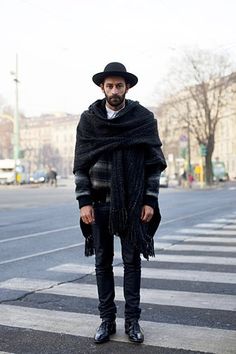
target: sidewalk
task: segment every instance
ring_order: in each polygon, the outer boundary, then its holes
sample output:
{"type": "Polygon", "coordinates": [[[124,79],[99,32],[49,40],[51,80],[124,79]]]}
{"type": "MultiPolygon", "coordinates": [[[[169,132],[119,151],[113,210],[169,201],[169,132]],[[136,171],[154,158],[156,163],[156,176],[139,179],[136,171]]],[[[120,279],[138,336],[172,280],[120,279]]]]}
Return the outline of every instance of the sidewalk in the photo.
{"type": "MultiPolygon", "coordinates": [[[[13,185],[1,185],[0,183],[0,191],[1,189],[4,190],[14,189],[25,188],[54,188],[56,187],[54,186],[50,186],[49,184],[45,183],[29,183],[31,184],[13,185]]],[[[74,180],[70,178],[59,178],[57,182],[57,186],[56,188],[62,188],[60,187],[68,188],[66,187],[73,188],[74,186],[74,180]]]]}
{"type": "Polygon", "coordinates": [[[224,182],[213,183],[212,185],[206,185],[205,182],[202,186],[200,182],[198,182],[194,181],[191,185],[191,188],[186,182],[186,186],[181,186],[177,184],[173,183],[173,185],[170,181],[169,186],[169,187],[176,188],[176,189],[191,190],[205,190],[214,189],[231,188],[236,188],[236,181],[232,181],[224,182]]]}

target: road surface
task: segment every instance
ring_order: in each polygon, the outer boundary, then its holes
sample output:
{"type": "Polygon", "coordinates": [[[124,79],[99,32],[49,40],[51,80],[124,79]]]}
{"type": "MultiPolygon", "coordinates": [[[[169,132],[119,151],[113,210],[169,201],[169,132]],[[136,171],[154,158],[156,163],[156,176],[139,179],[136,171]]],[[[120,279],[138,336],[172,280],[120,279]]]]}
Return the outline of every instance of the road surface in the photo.
{"type": "Polygon", "coordinates": [[[142,271],[142,309],[141,322],[145,335],[145,343],[139,346],[129,343],[124,332],[124,305],[122,289],[122,278],[123,272],[120,254],[119,239],[115,238],[115,250],[114,267],[116,282],[116,300],[118,309],[117,318],[118,330],[109,343],[98,346],[93,343],[94,331],[100,322],[97,306],[97,296],[93,257],[84,258],[84,241],[78,226],[79,217],[77,204],[74,200],[74,188],[72,183],[60,183],[56,189],[46,186],[0,187],[0,353],[42,354],[131,353],[153,353],[172,354],[203,353],[236,354],[236,185],[232,183],[205,190],[184,190],[176,188],[161,188],[160,193],[160,203],[162,215],[162,224],[155,238],[156,256],[148,262],[144,260],[142,271]]]}

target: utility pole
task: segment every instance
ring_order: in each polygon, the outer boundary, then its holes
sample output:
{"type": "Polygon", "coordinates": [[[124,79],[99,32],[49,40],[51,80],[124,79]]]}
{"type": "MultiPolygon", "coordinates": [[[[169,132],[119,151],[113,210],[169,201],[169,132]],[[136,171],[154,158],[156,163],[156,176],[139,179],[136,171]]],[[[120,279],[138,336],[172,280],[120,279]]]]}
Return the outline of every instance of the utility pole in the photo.
{"type": "Polygon", "coordinates": [[[15,71],[12,71],[11,74],[14,75],[15,87],[15,105],[14,124],[13,133],[14,141],[13,146],[14,144],[14,157],[15,163],[19,158],[20,145],[19,130],[19,113],[18,86],[19,82],[18,75],[18,56],[16,53],[16,64],[15,71]]]}
{"type": "Polygon", "coordinates": [[[191,170],[191,150],[190,133],[190,109],[188,101],[186,104],[187,112],[188,116],[187,117],[187,180],[189,188],[193,187],[192,186],[192,181],[190,180],[191,170]]]}

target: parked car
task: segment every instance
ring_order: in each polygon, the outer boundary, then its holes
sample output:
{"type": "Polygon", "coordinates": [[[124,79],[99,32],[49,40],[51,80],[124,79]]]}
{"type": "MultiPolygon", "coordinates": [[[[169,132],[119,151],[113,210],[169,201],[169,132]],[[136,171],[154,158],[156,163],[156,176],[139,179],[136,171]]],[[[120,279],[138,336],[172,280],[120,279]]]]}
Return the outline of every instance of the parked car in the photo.
{"type": "Polygon", "coordinates": [[[166,187],[167,189],[169,181],[168,177],[165,172],[162,172],[160,178],[160,187],[166,187]]]}
{"type": "Polygon", "coordinates": [[[47,181],[47,174],[43,171],[37,171],[31,175],[30,178],[30,183],[43,183],[47,181]]]}
{"type": "Polygon", "coordinates": [[[218,160],[216,161],[212,161],[213,176],[213,180],[219,182],[225,182],[229,180],[229,178],[228,174],[226,170],[225,163],[222,161],[218,161],[218,160]]]}

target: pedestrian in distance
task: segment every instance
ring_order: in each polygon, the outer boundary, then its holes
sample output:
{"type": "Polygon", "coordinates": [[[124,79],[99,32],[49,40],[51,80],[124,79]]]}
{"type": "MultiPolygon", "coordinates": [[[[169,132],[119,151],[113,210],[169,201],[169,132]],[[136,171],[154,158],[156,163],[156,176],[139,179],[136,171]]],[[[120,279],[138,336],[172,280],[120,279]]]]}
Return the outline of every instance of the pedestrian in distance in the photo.
{"type": "Polygon", "coordinates": [[[53,186],[57,187],[57,174],[56,170],[51,168],[48,173],[47,175],[48,181],[48,183],[51,185],[49,186],[53,186]]]}
{"type": "Polygon", "coordinates": [[[155,255],[153,238],[161,219],[158,203],[159,180],[160,174],[167,166],[161,148],[161,142],[158,135],[157,122],[152,112],[142,106],[139,102],[126,99],[126,95],[130,89],[138,83],[138,77],[128,72],[123,64],[116,62],[112,62],[107,65],[103,71],[94,75],[92,79],[95,84],[100,87],[105,97],[94,102],[87,110],[82,113],[77,129],[73,174],[75,174],[76,194],[80,210],[80,224],[85,240],[85,255],[89,256],[95,253],[95,266],[99,303],[98,307],[102,321],[95,334],[94,341],[99,344],[108,341],[111,335],[116,332],[116,311],[113,268],[114,242],[114,235],[120,237],[122,258],[124,266],[124,279],[123,283],[125,303],[125,332],[131,342],[142,343],[144,339],[144,335],[139,323],[141,311],[140,304],[141,261],[140,255],[147,259],[155,255]]]}

